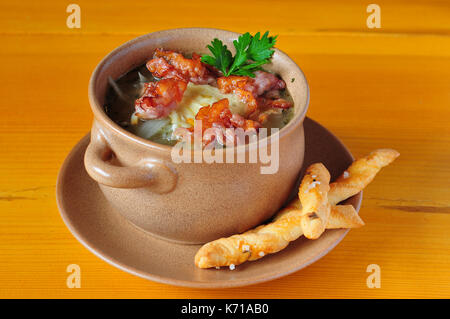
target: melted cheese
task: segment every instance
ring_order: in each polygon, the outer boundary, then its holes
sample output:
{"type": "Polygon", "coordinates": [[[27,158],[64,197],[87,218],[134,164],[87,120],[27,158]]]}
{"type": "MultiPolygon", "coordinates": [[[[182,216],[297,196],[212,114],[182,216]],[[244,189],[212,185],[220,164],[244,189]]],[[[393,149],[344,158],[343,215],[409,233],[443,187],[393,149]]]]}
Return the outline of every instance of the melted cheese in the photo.
{"type": "Polygon", "coordinates": [[[179,127],[188,127],[192,126],[185,120],[190,119],[194,119],[200,108],[211,105],[216,102],[224,98],[229,99],[230,108],[231,112],[243,115],[245,114],[246,104],[241,102],[235,94],[222,94],[218,88],[208,85],[198,85],[191,83],[189,83],[181,101],[176,110],[172,111],[169,115],[171,121],[172,129],[175,129],[179,127]]]}

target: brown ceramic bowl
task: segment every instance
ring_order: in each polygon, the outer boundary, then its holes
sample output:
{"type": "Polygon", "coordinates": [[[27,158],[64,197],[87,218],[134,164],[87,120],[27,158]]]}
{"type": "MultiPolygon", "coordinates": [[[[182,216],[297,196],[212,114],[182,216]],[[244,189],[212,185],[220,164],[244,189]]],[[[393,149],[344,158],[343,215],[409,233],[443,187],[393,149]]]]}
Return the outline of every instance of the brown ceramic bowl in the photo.
{"type": "MultiPolygon", "coordinates": [[[[295,116],[279,133],[279,170],[274,174],[261,174],[260,167],[268,165],[259,161],[255,163],[173,163],[171,155],[172,147],[156,143],[139,137],[123,129],[112,121],[104,111],[104,105],[109,76],[115,79],[149,60],[157,47],[188,53],[196,52],[202,54],[207,52],[206,45],[214,38],[220,38],[229,48],[233,48],[232,43],[240,34],[222,30],[199,28],[189,28],[154,32],[129,41],[106,56],[97,67],[91,77],[89,88],[89,100],[94,116],[90,142],[85,155],[85,166],[88,173],[99,185],[107,200],[126,218],[134,225],[158,237],[181,243],[202,243],[250,229],[271,217],[284,203],[297,179],[303,163],[305,141],[304,140],[303,123],[309,100],[309,94],[307,82],[300,68],[283,52],[276,50],[268,69],[280,75],[285,81],[295,104],[295,116]]],[[[247,156],[252,145],[237,150],[247,156]]],[[[266,145],[257,147],[272,147],[269,138],[266,145]]]]}

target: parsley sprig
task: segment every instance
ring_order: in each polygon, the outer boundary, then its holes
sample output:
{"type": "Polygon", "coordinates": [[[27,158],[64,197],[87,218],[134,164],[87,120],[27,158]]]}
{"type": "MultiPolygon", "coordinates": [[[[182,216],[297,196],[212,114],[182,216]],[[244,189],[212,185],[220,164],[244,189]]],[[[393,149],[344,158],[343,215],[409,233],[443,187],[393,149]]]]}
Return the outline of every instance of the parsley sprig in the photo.
{"type": "Polygon", "coordinates": [[[236,50],[236,53],[234,57],[227,47],[221,40],[215,38],[207,48],[211,51],[212,55],[203,55],[200,60],[205,63],[213,66],[220,70],[224,76],[237,75],[255,77],[254,71],[261,70],[261,65],[269,63],[274,51],[272,49],[275,45],[277,36],[269,37],[269,33],[267,30],[261,37],[259,32],[252,36],[248,32],[240,36],[238,40],[234,40],[233,44],[236,50]]]}

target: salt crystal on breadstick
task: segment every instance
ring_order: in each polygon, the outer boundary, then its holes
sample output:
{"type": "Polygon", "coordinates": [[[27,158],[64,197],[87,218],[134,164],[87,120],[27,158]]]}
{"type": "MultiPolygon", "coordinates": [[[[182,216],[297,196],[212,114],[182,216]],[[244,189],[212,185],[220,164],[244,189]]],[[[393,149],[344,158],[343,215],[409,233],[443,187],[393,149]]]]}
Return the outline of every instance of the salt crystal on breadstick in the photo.
{"type": "Polygon", "coordinates": [[[340,202],[358,193],[369,184],[380,170],[394,161],[400,154],[396,150],[390,149],[379,149],[372,152],[367,156],[359,159],[352,163],[348,169],[334,182],[330,184],[330,190],[328,194],[328,200],[331,205],[335,205],[340,202]]]}

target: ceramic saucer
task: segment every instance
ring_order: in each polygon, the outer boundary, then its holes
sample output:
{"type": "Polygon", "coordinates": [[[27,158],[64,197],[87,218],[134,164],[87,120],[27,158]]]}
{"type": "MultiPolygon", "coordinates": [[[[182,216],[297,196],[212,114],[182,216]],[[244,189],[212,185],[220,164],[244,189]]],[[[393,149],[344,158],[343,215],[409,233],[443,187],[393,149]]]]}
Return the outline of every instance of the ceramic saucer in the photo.
{"type": "MultiPolygon", "coordinates": [[[[249,262],[238,266],[232,271],[225,267],[221,269],[198,269],[194,264],[194,256],[200,245],[181,245],[155,238],[132,225],[111,207],[105,199],[97,184],[86,173],[83,162],[84,153],[89,141],[89,133],[72,150],[61,167],[57,182],[57,203],[64,222],[75,237],[85,246],[96,255],[107,262],[125,271],[144,278],[159,282],[181,286],[209,288],[220,288],[242,286],[263,282],[284,276],[304,268],[322,257],[335,247],[347,233],[347,229],[327,230],[318,240],[308,240],[303,237],[291,243],[285,250],[253,262],[249,262]]],[[[304,168],[313,162],[322,162],[329,169],[333,181],[353,160],[352,155],[336,136],[313,120],[306,118],[304,122],[306,147],[304,168]]],[[[346,201],[359,210],[362,198],[361,193],[346,201]]],[[[296,195],[298,188],[292,190],[292,196],[296,195]]]]}

